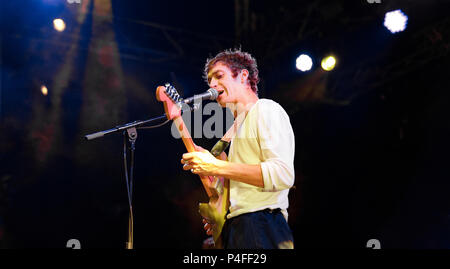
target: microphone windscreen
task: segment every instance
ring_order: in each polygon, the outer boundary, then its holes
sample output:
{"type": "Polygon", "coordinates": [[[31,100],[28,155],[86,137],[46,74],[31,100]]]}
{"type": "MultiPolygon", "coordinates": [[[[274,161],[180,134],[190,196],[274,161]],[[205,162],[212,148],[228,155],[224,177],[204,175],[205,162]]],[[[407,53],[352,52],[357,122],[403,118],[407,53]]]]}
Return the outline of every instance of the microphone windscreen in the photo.
{"type": "Polygon", "coordinates": [[[211,100],[215,100],[218,96],[219,95],[217,90],[212,88],[211,88],[207,91],[211,93],[210,101],[211,100]]]}

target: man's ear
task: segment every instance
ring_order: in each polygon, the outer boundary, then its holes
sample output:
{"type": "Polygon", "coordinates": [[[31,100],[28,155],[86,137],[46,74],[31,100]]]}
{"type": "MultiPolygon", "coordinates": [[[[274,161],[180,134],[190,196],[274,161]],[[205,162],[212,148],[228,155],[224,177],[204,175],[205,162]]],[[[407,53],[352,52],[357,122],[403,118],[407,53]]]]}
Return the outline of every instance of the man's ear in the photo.
{"type": "Polygon", "coordinates": [[[247,69],[242,69],[240,73],[241,81],[243,84],[246,80],[247,82],[248,76],[249,78],[249,73],[247,69]]]}

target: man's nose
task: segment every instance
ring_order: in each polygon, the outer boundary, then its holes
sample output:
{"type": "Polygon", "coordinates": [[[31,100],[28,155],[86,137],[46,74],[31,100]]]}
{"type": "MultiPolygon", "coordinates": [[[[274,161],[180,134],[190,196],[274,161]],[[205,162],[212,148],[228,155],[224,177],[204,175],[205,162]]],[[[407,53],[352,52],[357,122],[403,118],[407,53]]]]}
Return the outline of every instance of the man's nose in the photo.
{"type": "Polygon", "coordinates": [[[217,85],[217,79],[213,78],[212,78],[209,84],[210,89],[211,88],[215,88],[217,85]]]}

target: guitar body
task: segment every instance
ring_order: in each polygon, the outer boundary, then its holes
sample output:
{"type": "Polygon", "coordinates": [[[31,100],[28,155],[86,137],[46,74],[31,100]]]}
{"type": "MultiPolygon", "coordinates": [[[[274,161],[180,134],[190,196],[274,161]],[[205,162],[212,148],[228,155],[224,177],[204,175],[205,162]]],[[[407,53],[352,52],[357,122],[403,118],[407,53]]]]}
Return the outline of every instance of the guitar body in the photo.
{"type": "MultiPolygon", "coordinates": [[[[209,176],[200,176],[201,181],[206,192],[209,198],[209,203],[199,203],[199,212],[212,226],[212,237],[214,241],[214,248],[222,248],[221,233],[225,222],[226,216],[229,206],[229,181],[228,179],[209,176]]],[[[198,147],[194,143],[189,133],[181,116],[181,100],[182,100],[174,88],[168,84],[157,87],[156,94],[157,100],[164,103],[165,114],[169,120],[173,120],[176,125],[177,129],[188,152],[192,152],[197,151],[198,147]]],[[[225,154],[221,152],[213,151],[214,157],[224,160],[225,158],[225,154]]]]}

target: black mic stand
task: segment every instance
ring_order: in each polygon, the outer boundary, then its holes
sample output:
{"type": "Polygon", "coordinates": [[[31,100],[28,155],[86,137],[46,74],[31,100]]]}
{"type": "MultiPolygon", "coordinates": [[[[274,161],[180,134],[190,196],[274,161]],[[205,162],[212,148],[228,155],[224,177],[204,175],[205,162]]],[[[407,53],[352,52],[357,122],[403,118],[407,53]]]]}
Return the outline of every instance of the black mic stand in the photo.
{"type": "MultiPolygon", "coordinates": [[[[127,190],[129,206],[129,219],[128,236],[128,240],[126,243],[126,249],[133,249],[133,231],[134,225],[133,221],[132,198],[133,185],[134,159],[135,148],[137,137],[137,127],[150,122],[166,118],[166,114],[158,117],[147,120],[141,121],[136,121],[122,125],[116,127],[108,130],[102,131],[87,135],[84,137],[88,140],[92,140],[97,138],[102,137],[107,134],[123,131],[123,136],[124,140],[123,147],[123,152],[125,175],[127,190]],[[128,174],[127,151],[127,139],[130,145],[131,156],[130,165],[130,174],[128,174]]],[[[159,125],[148,127],[141,127],[144,128],[152,128],[161,126],[169,121],[169,120],[159,125]]]]}
{"type": "Polygon", "coordinates": [[[129,205],[129,219],[128,240],[126,243],[126,249],[133,249],[133,231],[134,227],[133,216],[132,203],[133,179],[134,163],[135,143],[137,139],[137,131],[135,127],[125,129],[127,130],[123,132],[124,143],[123,148],[124,165],[125,171],[125,176],[126,180],[128,197],[129,205]],[[127,159],[127,145],[126,136],[130,144],[131,155],[130,168],[130,175],[128,178],[127,159]]]}
{"type": "MultiPolygon", "coordinates": [[[[125,176],[127,187],[128,198],[129,204],[129,217],[128,240],[126,243],[126,249],[133,249],[133,229],[134,225],[133,220],[132,201],[134,161],[134,155],[136,142],[137,138],[137,127],[153,121],[159,120],[167,118],[165,114],[164,115],[150,119],[142,121],[136,121],[122,125],[117,126],[111,129],[106,130],[86,135],[84,136],[88,140],[92,140],[103,136],[109,134],[118,132],[123,130],[123,136],[124,140],[123,149],[125,176]],[[130,175],[128,175],[127,150],[127,140],[129,141],[130,145],[131,156],[130,165],[130,175]]],[[[193,111],[199,109],[199,102],[195,102],[192,107],[188,105],[188,111],[193,111]]],[[[160,127],[171,120],[166,120],[166,121],[158,125],[146,127],[142,127],[138,128],[139,129],[144,129],[160,127]]]]}

